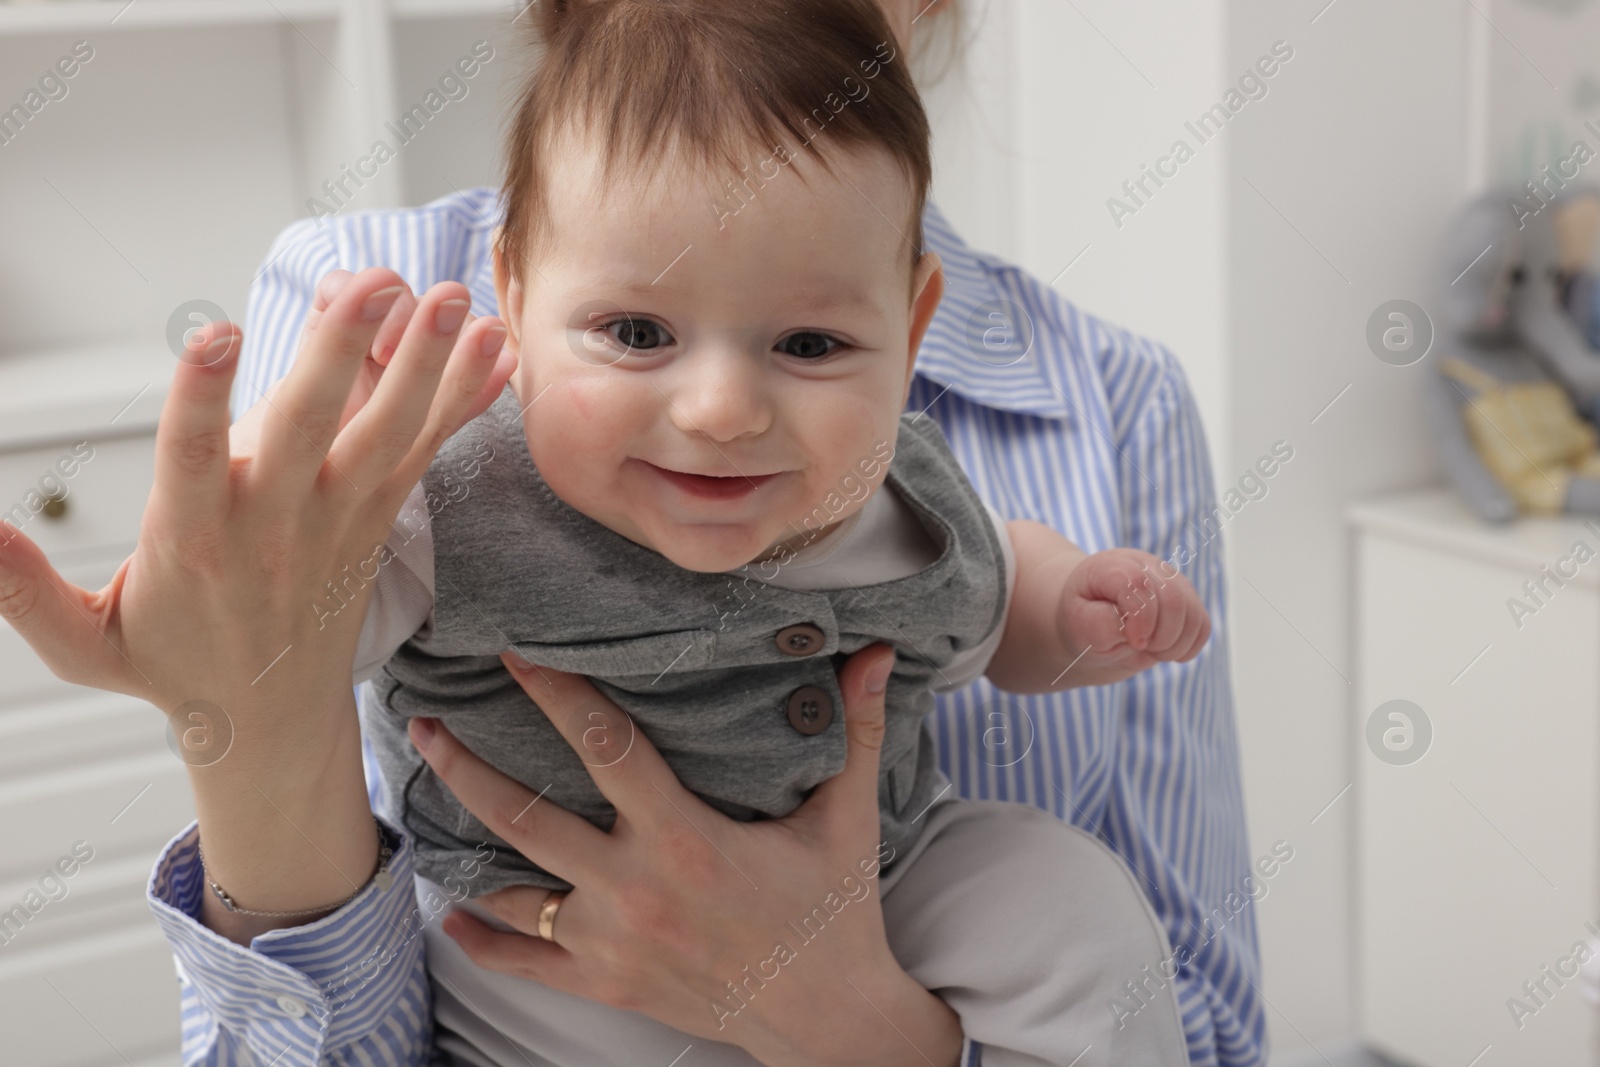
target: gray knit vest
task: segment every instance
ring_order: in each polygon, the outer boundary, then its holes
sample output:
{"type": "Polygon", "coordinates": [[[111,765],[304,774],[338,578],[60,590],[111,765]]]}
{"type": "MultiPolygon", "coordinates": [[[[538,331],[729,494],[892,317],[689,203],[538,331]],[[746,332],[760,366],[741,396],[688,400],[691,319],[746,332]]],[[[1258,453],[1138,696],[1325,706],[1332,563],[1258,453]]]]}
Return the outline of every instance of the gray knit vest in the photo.
{"type": "Polygon", "coordinates": [[[529,456],[515,396],[508,388],[486,412],[446,442],[425,477],[434,542],[435,596],[433,623],[408,640],[376,675],[362,714],[385,780],[387,810],[414,840],[417,872],[437,884],[464,885],[473,897],[519,883],[567,889],[570,885],[524,858],[461,805],[419,757],[406,738],[409,716],[437,716],[475,753],[552,802],[608,830],[616,817],[580,758],[502,665],[498,654],[510,648],[532,663],[588,676],[657,748],[685,787],[736,820],[778,817],[795,810],[813,787],[842,770],[847,752],[843,705],[835,673],[847,655],[882,640],[898,650],[888,689],[879,789],[882,840],[899,855],[916,839],[919,814],[934,800],[941,781],[924,721],[943,667],[1002,625],[1005,564],[993,524],[931,417],[902,416],[886,480],[921,520],[941,555],[912,576],[864,587],[817,591],[790,591],[752,579],[685,570],[573,509],[548,488],[529,456]],[[781,649],[778,634],[797,626],[813,637],[807,655],[781,649]]]}

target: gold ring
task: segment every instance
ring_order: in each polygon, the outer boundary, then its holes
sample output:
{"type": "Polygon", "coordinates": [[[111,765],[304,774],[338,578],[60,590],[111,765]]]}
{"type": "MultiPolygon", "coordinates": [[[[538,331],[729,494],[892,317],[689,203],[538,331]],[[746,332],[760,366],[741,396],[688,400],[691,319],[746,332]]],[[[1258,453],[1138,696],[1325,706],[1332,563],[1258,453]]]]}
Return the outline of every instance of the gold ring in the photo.
{"type": "Polygon", "coordinates": [[[565,891],[552,891],[540,907],[538,918],[538,936],[542,939],[554,942],[554,927],[557,913],[567,895],[565,891]]]}

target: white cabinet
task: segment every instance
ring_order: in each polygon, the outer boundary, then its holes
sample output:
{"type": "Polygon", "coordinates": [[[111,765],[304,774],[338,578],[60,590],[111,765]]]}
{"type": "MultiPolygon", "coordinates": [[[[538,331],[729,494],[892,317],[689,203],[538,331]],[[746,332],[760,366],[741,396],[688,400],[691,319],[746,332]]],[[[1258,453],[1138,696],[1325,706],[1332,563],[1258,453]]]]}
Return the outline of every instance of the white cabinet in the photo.
{"type": "Polygon", "coordinates": [[[1574,946],[1600,928],[1600,526],[1575,518],[1523,520],[1502,529],[1481,524],[1451,493],[1440,490],[1365,503],[1350,509],[1356,565],[1358,672],[1350,726],[1357,804],[1358,1007],[1363,1038],[1380,1052],[1420,1067],[1544,1064],[1578,1067],[1600,1063],[1600,1016],[1572,977],[1574,946]]]}
{"type": "MultiPolygon", "coordinates": [[[[12,629],[0,627],[0,1032],[5,1035],[4,1063],[53,1065],[175,1062],[177,991],[171,956],[143,900],[155,852],[193,814],[186,772],[164,742],[164,719],[152,706],[132,698],[69,686],[54,677],[12,629]]],[[[131,347],[70,348],[0,361],[0,513],[37,543],[68,578],[88,588],[101,587],[132,548],[152,478],[153,431],[173,365],[170,354],[131,347]]]]}
{"type": "MultiPolygon", "coordinates": [[[[0,1],[0,273],[6,293],[0,324],[0,515],[11,511],[69,579],[92,589],[103,584],[132,547],[151,482],[154,429],[174,363],[168,325],[190,301],[205,300],[244,324],[246,293],[278,231],[319,203],[340,212],[413,203],[496,180],[501,110],[528,54],[522,43],[532,20],[499,0],[81,0],[20,4],[0,1]],[[415,104],[426,109],[403,146],[392,131],[415,104]],[[382,166],[361,163],[380,139],[396,150],[382,166]],[[47,513],[30,509],[54,488],[66,496],[47,513]],[[470,78],[455,64],[473,58],[470,78]]],[[[160,847],[194,815],[184,767],[167,747],[163,717],[142,701],[61,684],[9,627],[0,623],[0,1063],[38,1067],[154,1067],[178,1062],[179,1020],[174,963],[143,898],[152,863],[160,847]]]]}

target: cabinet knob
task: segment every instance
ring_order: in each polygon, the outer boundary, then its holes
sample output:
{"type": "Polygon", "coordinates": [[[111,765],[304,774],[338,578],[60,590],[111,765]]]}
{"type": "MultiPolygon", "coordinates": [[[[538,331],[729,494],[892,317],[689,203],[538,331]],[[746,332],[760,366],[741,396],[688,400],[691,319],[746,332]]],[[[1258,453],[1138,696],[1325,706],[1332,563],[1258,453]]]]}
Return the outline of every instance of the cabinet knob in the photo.
{"type": "Polygon", "coordinates": [[[65,494],[56,492],[52,492],[46,496],[42,512],[45,517],[52,520],[59,520],[66,515],[68,506],[65,494]]]}

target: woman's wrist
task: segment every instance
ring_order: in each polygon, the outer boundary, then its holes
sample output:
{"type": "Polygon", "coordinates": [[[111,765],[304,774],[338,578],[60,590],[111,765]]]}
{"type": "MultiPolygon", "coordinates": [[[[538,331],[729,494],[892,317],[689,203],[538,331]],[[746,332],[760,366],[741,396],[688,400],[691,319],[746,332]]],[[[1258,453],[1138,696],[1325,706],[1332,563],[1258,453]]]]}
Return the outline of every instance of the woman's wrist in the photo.
{"type": "MultiPolygon", "coordinates": [[[[189,767],[208,876],[220,883],[240,908],[264,911],[330,910],[369,881],[380,849],[362,769],[360,732],[350,688],[344,685],[340,699],[325,701],[320,716],[305,716],[302,724],[279,730],[268,715],[253,714],[254,729],[235,713],[230,747],[217,761],[189,767]]],[[[269,930],[312,922],[317,914],[294,917],[250,916],[228,910],[209,889],[202,896],[201,922],[240,945],[269,930]]]]}

